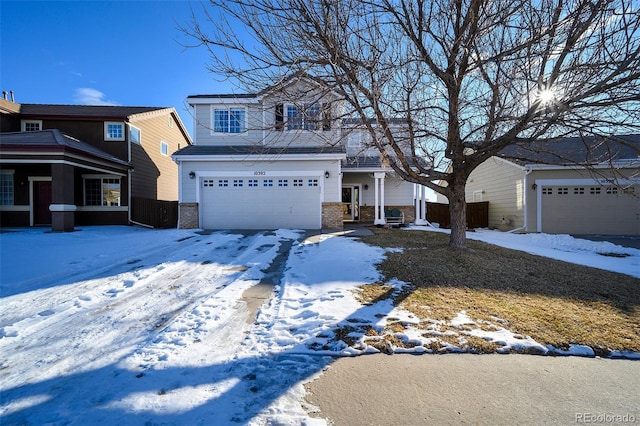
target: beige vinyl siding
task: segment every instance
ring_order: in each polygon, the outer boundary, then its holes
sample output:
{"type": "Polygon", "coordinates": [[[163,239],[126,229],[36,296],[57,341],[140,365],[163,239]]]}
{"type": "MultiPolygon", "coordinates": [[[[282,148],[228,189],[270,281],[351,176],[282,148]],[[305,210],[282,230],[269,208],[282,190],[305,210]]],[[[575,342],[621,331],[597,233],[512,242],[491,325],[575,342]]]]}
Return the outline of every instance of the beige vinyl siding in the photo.
{"type": "MultiPolygon", "coordinates": [[[[489,201],[489,227],[507,230],[518,228],[524,226],[525,190],[525,173],[524,169],[510,162],[493,157],[479,166],[471,173],[467,182],[465,195],[467,202],[480,201],[489,201]]],[[[535,191],[529,190],[535,195],[535,191]]]]}
{"type": "Polygon", "coordinates": [[[188,143],[173,115],[167,114],[144,119],[137,119],[130,123],[141,130],[141,145],[131,143],[132,159],[134,170],[132,174],[132,197],[152,198],[170,201],[178,200],[178,165],[172,160],[171,155],[179,149],[185,147],[188,143]],[[165,142],[168,147],[168,155],[161,155],[161,142],[165,142]]]}

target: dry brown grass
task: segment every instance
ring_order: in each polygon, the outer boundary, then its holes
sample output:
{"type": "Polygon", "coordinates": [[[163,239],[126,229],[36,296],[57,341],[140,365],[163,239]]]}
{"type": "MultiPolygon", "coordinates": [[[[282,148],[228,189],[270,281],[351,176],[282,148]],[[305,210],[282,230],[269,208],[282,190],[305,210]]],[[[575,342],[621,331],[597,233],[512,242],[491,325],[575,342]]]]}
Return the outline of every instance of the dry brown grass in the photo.
{"type": "MultiPolygon", "coordinates": [[[[400,294],[393,294],[392,288],[381,283],[365,287],[359,294],[363,303],[370,303],[393,296],[396,304],[412,312],[421,319],[450,321],[459,311],[466,311],[471,318],[498,324],[514,332],[531,337],[539,343],[564,348],[572,344],[590,345],[598,354],[606,355],[611,350],[628,350],[640,352],[640,280],[629,276],[544,258],[475,241],[468,241],[469,249],[464,251],[449,249],[447,235],[438,233],[372,228],[375,235],[361,239],[368,244],[384,247],[404,248],[400,253],[390,252],[379,268],[387,280],[396,278],[412,285],[400,294]]],[[[495,345],[482,339],[474,340],[466,336],[468,346],[482,352],[495,350],[495,345]]]]}

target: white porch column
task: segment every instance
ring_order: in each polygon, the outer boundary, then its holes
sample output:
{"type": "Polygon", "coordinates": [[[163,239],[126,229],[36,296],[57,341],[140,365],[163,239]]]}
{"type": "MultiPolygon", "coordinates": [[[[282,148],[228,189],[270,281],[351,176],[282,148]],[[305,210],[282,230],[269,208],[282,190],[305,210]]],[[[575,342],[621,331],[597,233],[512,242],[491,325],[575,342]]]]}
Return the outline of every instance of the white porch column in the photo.
{"type": "Polygon", "coordinates": [[[416,195],[415,200],[415,225],[428,225],[428,222],[426,218],[426,187],[418,184],[414,185],[416,195]]]}
{"type": "Polygon", "coordinates": [[[374,225],[384,225],[386,222],[384,214],[384,184],[385,172],[376,172],[374,174],[375,182],[374,180],[375,192],[375,216],[374,225]]]}

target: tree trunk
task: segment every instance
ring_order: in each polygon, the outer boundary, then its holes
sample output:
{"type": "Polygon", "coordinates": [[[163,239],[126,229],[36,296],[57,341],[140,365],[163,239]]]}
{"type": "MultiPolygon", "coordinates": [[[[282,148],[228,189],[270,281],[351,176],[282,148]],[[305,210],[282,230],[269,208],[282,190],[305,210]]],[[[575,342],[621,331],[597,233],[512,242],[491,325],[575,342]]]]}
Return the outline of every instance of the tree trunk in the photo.
{"type": "Polygon", "coordinates": [[[466,211],[465,188],[465,181],[457,182],[457,178],[452,187],[452,195],[449,200],[449,204],[451,227],[449,246],[456,249],[467,249],[466,232],[467,226],[466,211]]]}

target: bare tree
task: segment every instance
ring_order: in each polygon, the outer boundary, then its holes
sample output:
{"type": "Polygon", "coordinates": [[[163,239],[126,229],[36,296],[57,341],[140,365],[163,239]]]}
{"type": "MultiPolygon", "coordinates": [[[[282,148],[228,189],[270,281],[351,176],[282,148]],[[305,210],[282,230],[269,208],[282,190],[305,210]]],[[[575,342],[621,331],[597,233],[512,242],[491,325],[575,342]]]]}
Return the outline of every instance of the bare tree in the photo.
{"type": "Polygon", "coordinates": [[[211,51],[210,71],[226,79],[231,78],[247,90],[258,90],[290,74],[303,73],[343,97],[349,107],[348,114],[370,124],[373,143],[394,171],[406,180],[426,186],[449,198],[451,215],[451,247],[466,248],[466,216],[465,187],[469,174],[480,164],[510,145],[526,146],[541,139],[575,135],[606,135],[635,132],[640,124],[640,5],[634,0],[212,0],[193,14],[193,21],[182,30],[211,51]],[[405,119],[409,130],[399,135],[390,131],[389,120],[405,119]],[[382,129],[385,137],[374,137],[382,129]]]}

